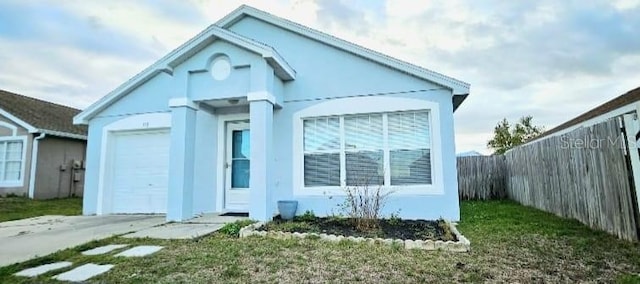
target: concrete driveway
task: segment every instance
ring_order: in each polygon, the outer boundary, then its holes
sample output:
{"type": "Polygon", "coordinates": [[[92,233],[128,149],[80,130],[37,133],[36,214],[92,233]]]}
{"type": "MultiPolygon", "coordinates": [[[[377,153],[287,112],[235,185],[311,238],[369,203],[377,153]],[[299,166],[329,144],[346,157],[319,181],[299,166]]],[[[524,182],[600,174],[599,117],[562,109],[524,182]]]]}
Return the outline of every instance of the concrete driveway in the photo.
{"type": "Polygon", "coordinates": [[[109,216],[44,216],[0,223],[0,267],[28,260],[35,257],[47,255],[63,249],[74,247],[92,241],[130,232],[135,232],[165,223],[165,217],[161,215],[111,215],[109,216]]]}

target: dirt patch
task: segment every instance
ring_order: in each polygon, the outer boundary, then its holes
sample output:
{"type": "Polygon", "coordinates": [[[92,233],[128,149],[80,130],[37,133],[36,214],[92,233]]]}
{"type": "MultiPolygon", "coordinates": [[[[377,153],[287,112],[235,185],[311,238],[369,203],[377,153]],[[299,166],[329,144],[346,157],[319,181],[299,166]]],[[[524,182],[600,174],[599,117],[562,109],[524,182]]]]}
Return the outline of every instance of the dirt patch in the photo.
{"type": "Polygon", "coordinates": [[[272,221],[258,228],[259,231],[274,231],[308,233],[320,233],[337,235],[358,237],[392,239],[415,240],[427,240],[458,241],[446,222],[442,220],[430,221],[432,220],[410,220],[388,219],[381,219],[377,228],[365,231],[359,230],[354,226],[354,220],[349,218],[333,218],[319,217],[302,219],[284,220],[277,217],[272,221]]]}

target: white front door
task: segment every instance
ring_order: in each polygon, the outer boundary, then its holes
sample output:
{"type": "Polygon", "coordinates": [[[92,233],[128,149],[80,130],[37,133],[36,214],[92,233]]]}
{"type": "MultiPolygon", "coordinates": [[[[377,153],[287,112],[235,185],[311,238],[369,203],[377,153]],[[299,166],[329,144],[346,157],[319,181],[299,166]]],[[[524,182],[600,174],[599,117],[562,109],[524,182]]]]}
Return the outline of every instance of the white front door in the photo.
{"type": "Polygon", "coordinates": [[[226,141],[225,170],[225,211],[244,212],[248,212],[249,200],[250,161],[250,140],[249,123],[245,121],[227,122],[226,141]]]}

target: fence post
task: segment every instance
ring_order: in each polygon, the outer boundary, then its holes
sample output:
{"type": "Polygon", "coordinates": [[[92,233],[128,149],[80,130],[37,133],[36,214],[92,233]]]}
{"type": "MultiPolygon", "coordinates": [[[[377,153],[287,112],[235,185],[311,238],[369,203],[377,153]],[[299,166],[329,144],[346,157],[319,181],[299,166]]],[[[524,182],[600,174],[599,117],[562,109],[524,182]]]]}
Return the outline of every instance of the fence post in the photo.
{"type": "MultiPolygon", "coordinates": [[[[637,112],[632,114],[627,114],[623,116],[623,125],[626,133],[625,137],[626,139],[625,144],[630,166],[630,172],[631,176],[630,181],[630,188],[632,197],[634,197],[635,204],[633,204],[633,209],[634,209],[638,236],[640,239],[640,223],[639,225],[640,217],[640,197],[638,194],[638,189],[640,189],[640,150],[638,146],[638,141],[640,137],[639,113],[637,112]]],[[[640,110],[640,104],[638,104],[638,110],[640,110]]]]}

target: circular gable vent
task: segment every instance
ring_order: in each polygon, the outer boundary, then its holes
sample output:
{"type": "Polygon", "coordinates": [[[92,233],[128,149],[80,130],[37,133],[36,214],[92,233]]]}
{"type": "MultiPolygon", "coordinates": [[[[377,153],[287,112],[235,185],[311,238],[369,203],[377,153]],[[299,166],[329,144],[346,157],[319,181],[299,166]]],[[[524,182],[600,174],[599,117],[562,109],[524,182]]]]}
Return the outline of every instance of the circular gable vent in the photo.
{"type": "Polygon", "coordinates": [[[212,77],[216,80],[220,81],[225,79],[228,78],[231,72],[231,65],[228,57],[224,56],[218,56],[212,61],[210,70],[212,77]]]}

